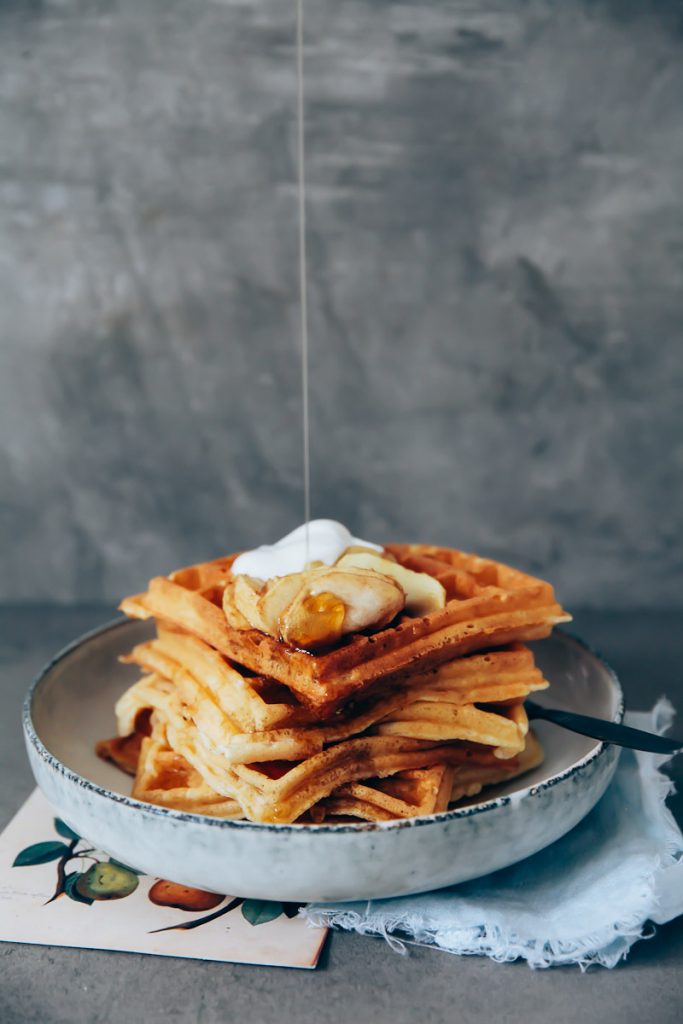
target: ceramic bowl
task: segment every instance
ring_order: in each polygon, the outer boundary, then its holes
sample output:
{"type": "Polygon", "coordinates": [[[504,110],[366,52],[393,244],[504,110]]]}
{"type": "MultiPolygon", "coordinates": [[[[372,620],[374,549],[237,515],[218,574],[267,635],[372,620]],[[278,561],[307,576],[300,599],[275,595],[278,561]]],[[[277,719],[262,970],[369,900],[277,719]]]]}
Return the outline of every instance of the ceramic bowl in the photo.
{"type": "MultiPolygon", "coordinates": [[[[119,663],[118,657],[151,634],[151,624],[122,620],[106,625],[76,641],[55,657],[37,678],[26,698],[22,717],[28,753],[35,779],[60,817],[93,845],[151,875],[226,894],[289,901],[318,901],[378,898],[430,890],[484,875],[527,857],[560,838],[591,810],[608,786],[617,765],[618,748],[581,737],[542,722],[535,727],[546,751],[545,764],[523,777],[488,792],[482,801],[439,814],[391,822],[330,825],[276,825],[222,820],[160,808],[130,798],[131,778],[94,755],[95,741],[115,734],[114,702],[135,679],[135,670],[119,663]]],[[[540,702],[618,722],[624,713],[621,689],[612,669],[578,640],[559,631],[535,646],[538,663],[552,684],[550,690],[533,697],[540,702]]]]}

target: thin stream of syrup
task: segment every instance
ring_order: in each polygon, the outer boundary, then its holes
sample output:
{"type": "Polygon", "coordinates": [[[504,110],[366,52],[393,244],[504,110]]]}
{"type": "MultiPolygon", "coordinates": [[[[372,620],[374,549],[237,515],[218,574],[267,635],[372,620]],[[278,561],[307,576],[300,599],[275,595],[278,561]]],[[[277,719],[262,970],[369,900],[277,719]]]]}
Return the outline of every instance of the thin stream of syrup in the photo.
{"type": "Polygon", "coordinates": [[[303,45],[303,0],[296,0],[296,61],[297,83],[297,139],[298,175],[299,264],[300,310],[301,334],[301,377],[302,399],[303,451],[304,503],[306,565],[310,560],[309,528],[311,511],[310,488],[310,459],[308,335],[307,271],[305,178],[304,88],[303,45]]]}

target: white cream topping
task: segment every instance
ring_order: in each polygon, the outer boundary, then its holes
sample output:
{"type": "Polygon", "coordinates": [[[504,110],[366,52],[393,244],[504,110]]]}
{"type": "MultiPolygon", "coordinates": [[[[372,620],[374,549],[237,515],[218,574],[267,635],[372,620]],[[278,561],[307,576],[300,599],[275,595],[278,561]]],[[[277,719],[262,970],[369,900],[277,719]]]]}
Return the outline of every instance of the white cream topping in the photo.
{"type": "Polygon", "coordinates": [[[334,565],[339,557],[351,546],[362,546],[380,552],[384,550],[381,546],[353,537],[348,529],[340,523],[332,520],[311,520],[308,526],[308,552],[305,523],[272,545],[264,545],[239,555],[232,566],[232,574],[244,574],[262,581],[304,571],[309,562],[321,562],[326,565],[334,565]]]}

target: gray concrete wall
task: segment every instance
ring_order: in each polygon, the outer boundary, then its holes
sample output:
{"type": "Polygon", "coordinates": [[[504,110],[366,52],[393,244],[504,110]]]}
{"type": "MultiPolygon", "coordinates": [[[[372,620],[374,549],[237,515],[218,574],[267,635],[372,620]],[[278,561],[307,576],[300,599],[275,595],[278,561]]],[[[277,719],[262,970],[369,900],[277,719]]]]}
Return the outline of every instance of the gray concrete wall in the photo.
{"type": "MultiPolygon", "coordinates": [[[[680,605],[683,438],[681,406],[683,355],[683,41],[679,3],[308,0],[307,43],[314,514],[341,518],[367,538],[427,539],[478,550],[548,574],[569,605],[680,605]]],[[[37,2],[0,5],[0,428],[4,550],[0,595],[4,600],[110,600],[141,585],[150,574],[281,535],[302,519],[294,154],[293,1],[146,0],[37,2]]]]}

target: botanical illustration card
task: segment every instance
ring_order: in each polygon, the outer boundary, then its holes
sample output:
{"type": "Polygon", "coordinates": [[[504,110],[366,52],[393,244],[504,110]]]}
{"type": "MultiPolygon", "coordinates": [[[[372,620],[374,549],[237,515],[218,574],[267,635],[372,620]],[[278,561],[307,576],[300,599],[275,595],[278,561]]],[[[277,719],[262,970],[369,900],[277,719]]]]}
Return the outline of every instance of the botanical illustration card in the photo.
{"type": "Polygon", "coordinates": [[[299,905],[222,896],[143,875],[93,847],[57,818],[42,794],[36,789],[0,836],[0,941],[136,952],[218,961],[307,968],[315,967],[325,938],[326,930],[312,928],[298,915],[299,905]]]}

